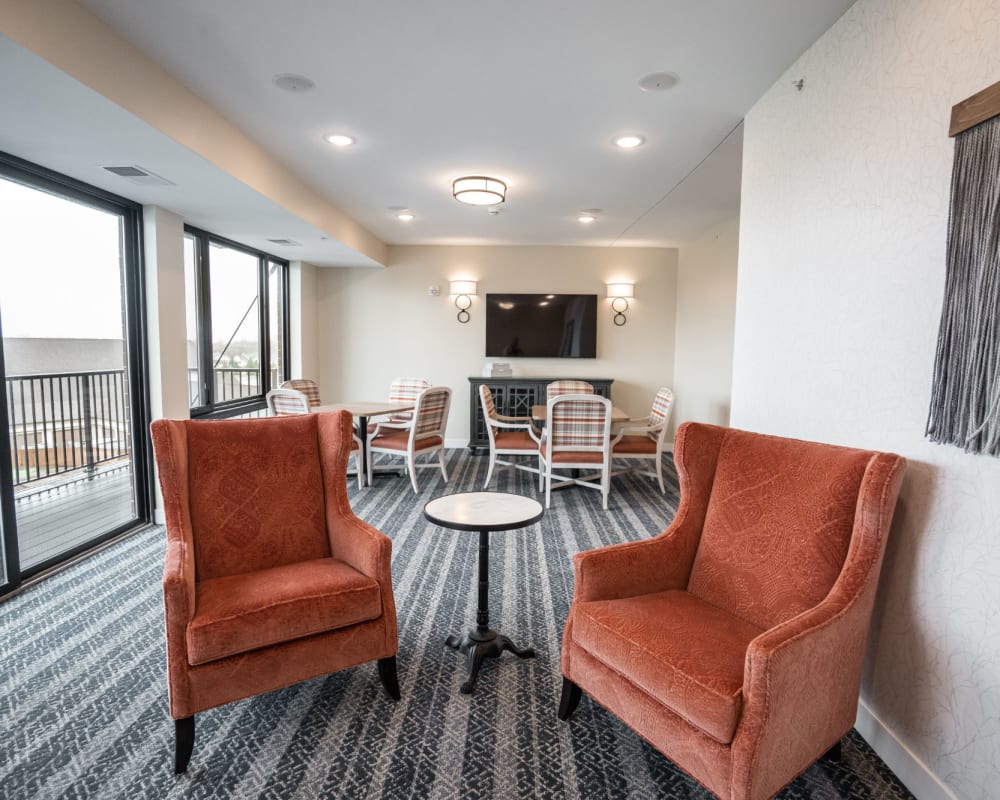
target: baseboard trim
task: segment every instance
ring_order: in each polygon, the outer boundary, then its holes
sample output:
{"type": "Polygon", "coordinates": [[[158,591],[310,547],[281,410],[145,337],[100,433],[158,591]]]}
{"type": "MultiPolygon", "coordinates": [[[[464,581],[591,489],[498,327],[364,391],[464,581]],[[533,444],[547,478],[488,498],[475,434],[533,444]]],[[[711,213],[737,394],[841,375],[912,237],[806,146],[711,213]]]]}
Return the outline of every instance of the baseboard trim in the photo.
{"type": "Polygon", "coordinates": [[[935,776],[928,766],[902,742],[890,728],[862,701],[859,704],[855,727],[860,734],[901,781],[918,800],[958,800],[957,796],[935,776]]]}
{"type": "Polygon", "coordinates": [[[469,442],[467,438],[463,439],[451,438],[445,438],[445,449],[460,449],[468,447],[469,442]]]}

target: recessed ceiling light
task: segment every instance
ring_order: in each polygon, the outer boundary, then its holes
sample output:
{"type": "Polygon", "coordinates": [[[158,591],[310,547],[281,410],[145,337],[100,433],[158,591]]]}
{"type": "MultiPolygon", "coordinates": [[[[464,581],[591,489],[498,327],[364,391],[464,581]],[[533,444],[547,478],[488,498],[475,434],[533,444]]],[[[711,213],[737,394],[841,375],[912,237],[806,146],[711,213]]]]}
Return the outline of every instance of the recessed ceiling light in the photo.
{"type": "Polygon", "coordinates": [[[407,222],[415,219],[415,215],[408,211],[404,211],[397,213],[396,218],[401,221],[407,222]]]}
{"type": "Polygon", "coordinates": [[[595,212],[586,212],[586,211],[578,214],[576,218],[577,221],[584,224],[589,224],[595,222],[597,218],[595,212]]]}
{"type": "Polygon", "coordinates": [[[282,90],[294,93],[306,92],[315,88],[315,83],[310,79],[302,75],[290,74],[277,74],[272,79],[275,86],[282,90]]]}
{"type": "Polygon", "coordinates": [[[624,149],[632,149],[642,145],[645,141],[645,137],[635,134],[627,134],[613,138],[612,143],[618,147],[624,149]]]}
{"type": "Polygon", "coordinates": [[[637,82],[641,90],[645,92],[651,92],[666,91],[676,86],[679,82],[679,78],[675,73],[667,72],[659,72],[646,75],[637,82]]]}
{"type": "Polygon", "coordinates": [[[324,140],[331,144],[338,147],[346,147],[354,144],[356,140],[351,136],[340,133],[333,133],[325,136],[324,140]]]}

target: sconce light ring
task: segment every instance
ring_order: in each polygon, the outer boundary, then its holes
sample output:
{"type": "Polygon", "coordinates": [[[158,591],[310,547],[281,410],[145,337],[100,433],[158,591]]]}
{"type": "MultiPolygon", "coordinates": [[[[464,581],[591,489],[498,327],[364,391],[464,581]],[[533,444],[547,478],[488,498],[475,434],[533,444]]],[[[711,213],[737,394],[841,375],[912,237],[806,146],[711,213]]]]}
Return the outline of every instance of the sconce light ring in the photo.
{"type": "Polygon", "coordinates": [[[469,322],[470,316],[468,309],[471,307],[472,301],[470,296],[464,294],[456,296],[454,304],[459,310],[457,316],[458,321],[463,324],[469,322]]]}
{"type": "Polygon", "coordinates": [[[620,297],[615,297],[611,303],[611,307],[614,312],[613,321],[616,326],[625,326],[627,319],[624,312],[628,310],[629,305],[627,299],[620,297]]]}

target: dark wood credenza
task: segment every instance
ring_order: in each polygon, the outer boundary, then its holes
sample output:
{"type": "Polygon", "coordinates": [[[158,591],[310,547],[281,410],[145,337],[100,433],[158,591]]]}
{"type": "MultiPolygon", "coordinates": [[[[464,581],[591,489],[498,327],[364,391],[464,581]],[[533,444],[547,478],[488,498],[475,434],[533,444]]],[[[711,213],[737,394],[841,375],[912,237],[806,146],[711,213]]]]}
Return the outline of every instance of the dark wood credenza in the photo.
{"type": "Polygon", "coordinates": [[[470,436],[469,447],[473,452],[478,448],[489,448],[489,440],[479,396],[479,387],[484,384],[491,390],[498,414],[525,417],[531,416],[531,406],[546,403],[546,385],[557,380],[581,380],[591,384],[596,394],[610,399],[613,379],[561,377],[525,377],[517,378],[487,377],[470,377],[470,436]]]}

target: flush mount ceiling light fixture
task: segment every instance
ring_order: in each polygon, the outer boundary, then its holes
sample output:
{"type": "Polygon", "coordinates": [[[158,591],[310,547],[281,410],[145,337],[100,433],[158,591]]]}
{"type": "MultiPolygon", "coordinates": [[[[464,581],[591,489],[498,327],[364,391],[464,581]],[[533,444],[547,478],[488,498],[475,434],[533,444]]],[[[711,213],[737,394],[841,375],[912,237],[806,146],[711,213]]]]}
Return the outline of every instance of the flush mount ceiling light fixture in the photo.
{"type": "Polygon", "coordinates": [[[325,135],[323,138],[326,142],[337,147],[347,147],[354,144],[356,142],[355,138],[349,135],[341,133],[333,133],[325,135]]]}
{"type": "Polygon", "coordinates": [[[577,214],[576,219],[580,224],[589,224],[595,222],[600,211],[599,209],[584,209],[577,214]]]}
{"type": "Polygon", "coordinates": [[[396,218],[401,221],[406,222],[412,221],[415,217],[414,213],[407,211],[402,211],[396,214],[396,218]]]}
{"type": "Polygon", "coordinates": [[[622,149],[633,149],[640,146],[645,142],[645,138],[643,136],[636,134],[624,134],[613,138],[612,143],[616,146],[622,149]]]}
{"type": "Polygon", "coordinates": [[[460,202],[468,204],[489,206],[505,202],[507,184],[502,180],[486,176],[464,176],[454,180],[452,185],[454,198],[460,202]]]}

